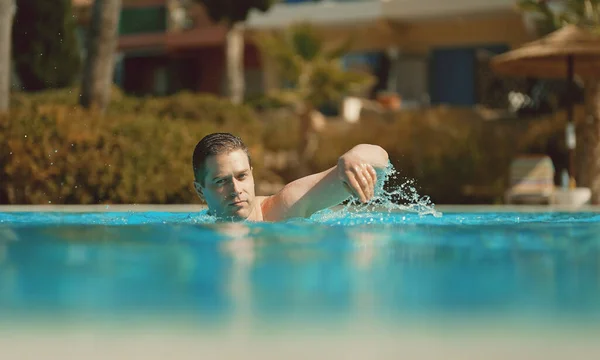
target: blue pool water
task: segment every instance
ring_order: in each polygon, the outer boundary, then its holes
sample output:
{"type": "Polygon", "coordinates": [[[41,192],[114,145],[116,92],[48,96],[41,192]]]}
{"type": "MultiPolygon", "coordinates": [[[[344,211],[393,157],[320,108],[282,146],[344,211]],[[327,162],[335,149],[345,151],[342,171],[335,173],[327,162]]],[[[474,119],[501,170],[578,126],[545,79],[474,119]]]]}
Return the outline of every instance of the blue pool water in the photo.
{"type": "Polygon", "coordinates": [[[325,212],[310,220],[294,220],[282,223],[216,223],[203,213],[159,212],[106,212],[88,213],[16,212],[0,213],[0,318],[16,320],[52,316],[68,319],[93,317],[122,319],[131,316],[177,316],[216,322],[233,321],[241,316],[262,320],[313,319],[343,319],[360,316],[382,321],[393,321],[408,317],[472,317],[487,316],[553,319],[599,320],[600,311],[600,214],[592,212],[451,212],[436,216],[411,212],[369,212],[343,213],[325,212]]]}

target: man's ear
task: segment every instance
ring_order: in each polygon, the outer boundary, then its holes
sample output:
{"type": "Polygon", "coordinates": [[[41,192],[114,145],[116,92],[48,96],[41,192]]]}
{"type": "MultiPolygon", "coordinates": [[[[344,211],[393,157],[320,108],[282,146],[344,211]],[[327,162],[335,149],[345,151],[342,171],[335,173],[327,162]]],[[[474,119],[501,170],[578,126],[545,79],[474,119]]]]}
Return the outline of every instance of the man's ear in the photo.
{"type": "Polygon", "coordinates": [[[195,181],[194,182],[194,188],[197,194],[200,198],[200,199],[204,200],[203,192],[203,188],[201,184],[199,182],[195,181]]]}

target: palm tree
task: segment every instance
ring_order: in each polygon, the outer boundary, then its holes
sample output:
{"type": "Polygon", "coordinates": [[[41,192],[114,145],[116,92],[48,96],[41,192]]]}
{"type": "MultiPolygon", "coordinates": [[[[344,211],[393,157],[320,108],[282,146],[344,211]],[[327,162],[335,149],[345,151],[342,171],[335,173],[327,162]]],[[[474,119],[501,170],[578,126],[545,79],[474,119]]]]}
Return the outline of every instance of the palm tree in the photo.
{"type": "Polygon", "coordinates": [[[277,89],[270,95],[285,103],[294,105],[301,120],[302,139],[298,148],[298,153],[301,160],[301,166],[305,166],[308,159],[314,151],[314,133],[312,115],[315,110],[323,105],[338,101],[345,96],[362,92],[374,83],[374,77],[365,73],[345,70],[342,65],[341,58],[349,49],[351,44],[350,40],[332,49],[328,49],[323,39],[311,25],[303,23],[290,26],[284,32],[266,33],[258,36],[257,41],[264,55],[272,60],[281,79],[289,85],[286,89],[277,89]]]}
{"type": "Polygon", "coordinates": [[[226,58],[227,92],[228,96],[234,104],[238,104],[243,101],[245,92],[244,69],[243,62],[244,48],[244,23],[252,10],[266,11],[278,0],[194,0],[203,4],[209,16],[213,21],[223,23],[227,28],[226,42],[225,47],[226,58]]]}
{"type": "Polygon", "coordinates": [[[11,84],[11,50],[12,28],[13,18],[16,10],[14,0],[0,0],[0,113],[3,112],[8,111],[9,105],[9,99],[11,84]]]}
{"type": "Polygon", "coordinates": [[[105,110],[109,103],[114,69],[114,56],[117,44],[119,19],[121,10],[121,0],[95,0],[92,11],[92,18],[88,34],[86,48],[87,52],[81,84],[81,96],[80,101],[81,105],[88,108],[92,107],[97,108],[101,111],[105,110]]]}
{"type": "MultiPolygon", "coordinates": [[[[558,1],[540,0],[519,0],[517,4],[519,9],[524,13],[532,16],[539,36],[544,36],[568,24],[572,24],[584,27],[595,33],[600,33],[600,0],[562,0],[558,1]]],[[[579,126],[578,133],[581,142],[577,146],[581,151],[579,158],[579,184],[591,188],[592,192],[592,201],[595,205],[600,203],[600,82],[595,79],[584,79],[585,91],[585,106],[587,114],[592,121],[587,121],[579,126]]]]}

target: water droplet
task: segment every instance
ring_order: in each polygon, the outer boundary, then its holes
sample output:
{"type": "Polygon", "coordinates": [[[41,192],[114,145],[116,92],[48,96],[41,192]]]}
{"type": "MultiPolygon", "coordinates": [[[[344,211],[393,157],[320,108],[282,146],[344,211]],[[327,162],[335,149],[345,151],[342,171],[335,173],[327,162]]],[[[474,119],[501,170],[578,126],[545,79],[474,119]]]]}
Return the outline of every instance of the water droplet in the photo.
{"type": "Polygon", "coordinates": [[[51,204],[51,201],[48,201],[49,204],[51,204]]]}
{"type": "Polygon", "coordinates": [[[54,153],[57,153],[59,151],[56,149],[55,148],[54,153]]]}
{"type": "Polygon", "coordinates": [[[27,135],[24,135],[25,138],[27,138],[27,135]]]}
{"type": "Polygon", "coordinates": [[[10,155],[12,155],[12,152],[10,152],[10,155]]]}
{"type": "Polygon", "coordinates": [[[50,164],[52,167],[53,163],[53,162],[51,162],[50,164]]]}

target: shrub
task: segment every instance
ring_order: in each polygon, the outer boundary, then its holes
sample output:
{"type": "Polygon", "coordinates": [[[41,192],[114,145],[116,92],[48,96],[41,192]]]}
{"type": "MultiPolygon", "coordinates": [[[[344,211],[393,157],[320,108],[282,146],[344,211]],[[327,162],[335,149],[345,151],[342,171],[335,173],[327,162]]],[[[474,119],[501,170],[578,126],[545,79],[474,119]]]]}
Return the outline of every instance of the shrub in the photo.
{"type": "MultiPolygon", "coordinates": [[[[243,137],[253,155],[257,190],[266,182],[275,183],[292,180],[298,175],[292,154],[300,140],[299,121],[294,112],[284,108],[258,113],[246,106],[237,106],[213,96],[184,93],[162,98],[130,98],[114,88],[110,107],[104,116],[77,107],[78,90],[70,89],[29,94],[19,93],[12,97],[12,109],[8,115],[0,116],[0,203],[45,204],[144,203],[186,203],[199,202],[192,188],[191,155],[196,142],[206,134],[217,131],[228,131],[243,137]]],[[[336,163],[339,156],[358,143],[371,143],[380,145],[386,149],[400,176],[389,185],[398,185],[408,179],[414,179],[418,192],[431,197],[435,204],[500,202],[507,185],[509,164],[517,153],[548,153],[559,171],[565,164],[564,129],[564,112],[540,119],[511,119],[487,121],[475,110],[439,107],[430,109],[400,111],[391,117],[366,115],[358,124],[331,121],[319,135],[319,149],[310,164],[312,172],[324,170],[336,163]],[[479,194],[464,191],[467,186],[482,188],[479,194]]],[[[581,122],[583,112],[577,111],[577,120],[581,122]]]]}
{"type": "Polygon", "coordinates": [[[388,121],[382,117],[365,117],[356,125],[339,124],[320,134],[320,149],[313,161],[313,168],[316,172],[332,165],[340,154],[348,150],[356,144],[366,142],[380,145],[388,151],[391,160],[399,175],[397,179],[390,182],[390,186],[395,186],[413,178],[419,194],[430,196],[434,203],[443,204],[470,203],[500,203],[508,184],[508,171],[511,160],[519,153],[550,153],[558,168],[562,162],[560,144],[554,141],[558,135],[564,137],[564,122],[559,115],[549,118],[531,120],[511,119],[486,121],[477,111],[470,109],[438,107],[430,109],[401,111],[388,121]],[[475,193],[469,194],[468,187],[480,189],[475,193]]]}
{"type": "MultiPolygon", "coordinates": [[[[129,98],[114,102],[110,112],[103,116],[72,105],[58,104],[45,104],[39,100],[40,95],[18,98],[10,113],[0,117],[0,171],[3,175],[0,191],[0,203],[43,204],[144,203],[188,203],[198,201],[192,186],[191,154],[198,140],[206,134],[217,131],[231,131],[243,137],[252,152],[257,157],[262,156],[261,138],[262,128],[253,111],[245,107],[233,106],[228,102],[210,97],[185,94],[180,97],[138,100],[129,98]],[[118,112],[125,105],[136,111],[118,112]],[[194,112],[194,108],[200,108],[203,112],[194,112]]],[[[262,175],[262,165],[258,161],[254,169],[259,182],[262,175]]]]}
{"type": "Polygon", "coordinates": [[[273,151],[295,151],[301,139],[300,124],[300,120],[297,114],[292,109],[280,108],[282,109],[268,111],[260,114],[261,119],[264,125],[263,144],[266,149],[273,151]]]}

